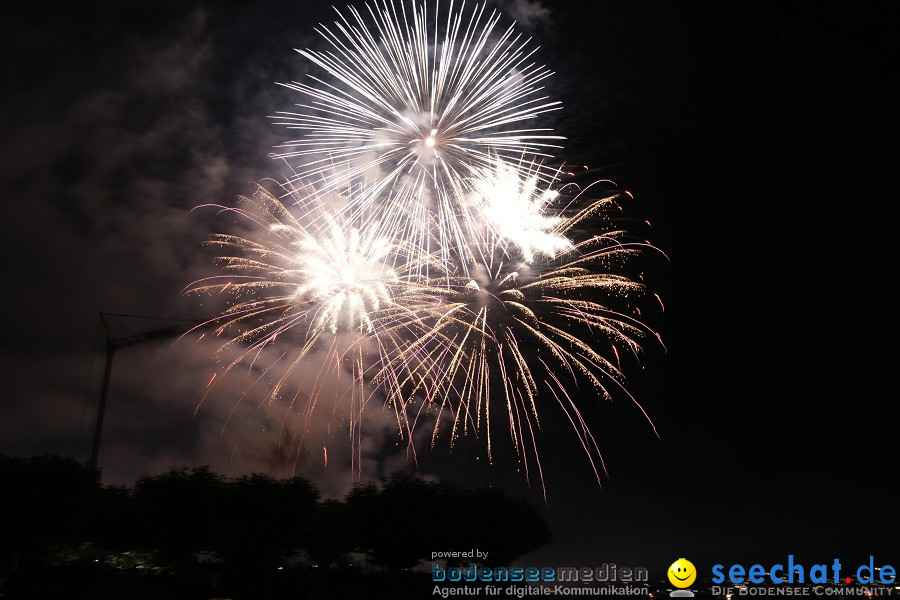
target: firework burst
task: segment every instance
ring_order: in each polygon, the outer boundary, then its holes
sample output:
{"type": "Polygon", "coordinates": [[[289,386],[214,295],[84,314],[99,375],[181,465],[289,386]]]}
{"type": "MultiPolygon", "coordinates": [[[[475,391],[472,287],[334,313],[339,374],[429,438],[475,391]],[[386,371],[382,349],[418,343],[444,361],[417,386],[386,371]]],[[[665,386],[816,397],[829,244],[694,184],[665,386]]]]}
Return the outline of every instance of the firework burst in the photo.
{"type": "Polygon", "coordinates": [[[500,159],[512,165],[526,157],[547,158],[561,136],[533,125],[539,115],[561,107],[545,95],[542,83],[552,73],[531,61],[535,50],[511,27],[498,33],[499,13],[485,14],[484,5],[455,12],[452,2],[443,18],[437,4],[430,15],[426,5],[410,7],[387,0],[366,5],[364,12],[348,6],[346,15],[340,12],[333,27],[321,26],[316,30],[330,47],[328,51],[297,50],[326,74],[322,77],[311,75],[312,84],[297,82],[283,84],[306,97],[297,112],[278,112],[275,121],[304,134],[281,145],[277,157],[293,162],[297,180],[313,180],[322,192],[356,186],[352,217],[377,220],[380,234],[401,232],[400,237],[426,255],[464,246],[477,220],[463,201],[470,178],[500,159]],[[428,230],[436,220],[437,244],[433,244],[428,230]],[[383,202],[389,192],[392,201],[383,202]]]}
{"type": "Polygon", "coordinates": [[[594,185],[555,189],[557,173],[543,163],[558,137],[525,124],[559,105],[543,96],[541,82],[551,73],[531,62],[533,50],[511,29],[495,34],[500,15],[476,9],[440,12],[381,0],[360,11],[349,7],[332,28],[317,29],[331,49],[299,51],[326,75],[287,86],[306,96],[299,112],[279,113],[278,121],[304,134],[282,145],[276,157],[292,162],[293,176],[273,193],[261,186],[234,207],[217,207],[240,214],[257,228],[252,236],[214,235],[209,243],[220,250],[224,274],[189,285],[188,292],[228,297],[229,305],[217,319],[217,334],[226,338],[221,353],[232,352],[221,375],[246,362],[253,366],[268,348],[286,364],[265,399],[287,397],[289,411],[297,408],[309,419],[327,377],[350,373],[350,436],[360,460],[360,420],[369,400],[376,397],[392,408],[400,433],[412,448],[426,414],[432,421],[430,440],[436,445],[449,420],[450,445],[469,432],[485,439],[490,459],[498,426],[507,432],[528,477],[535,467],[543,484],[537,435],[547,407],[558,408],[572,427],[599,482],[603,466],[598,445],[579,406],[589,389],[595,398],[632,397],[626,389],[622,353],[638,358],[646,341],[662,342],[642,320],[639,306],[649,294],[632,263],[656,247],[631,236],[616,217],[626,195],[591,196],[594,185]],[[308,382],[306,402],[290,392],[289,377],[302,371],[308,382]],[[313,354],[328,357],[318,374],[301,369],[313,354]]]}
{"type": "Polygon", "coordinates": [[[593,201],[569,218],[546,216],[549,194],[524,185],[531,197],[522,198],[523,186],[488,186],[482,189],[511,195],[500,204],[512,201],[541,207],[531,216],[541,224],[540,231],[563,249],[545,253],[545,260],[535,262],[531,245],[521,242],[509,245],[502,229],[486,226],[490,233],[479,242],[477,253],[485,259],[462,274],[420,288],[414,303],[404,306],[420,329],[403,324],[405,342],[397,348],[392,360],[383,362],[376,380],[387,382],[389,398],[409,408],[419,396],[436,414],[431,443],[436,443],[442,422],[452,421],[451,443],[470,431],[485,436],[489,458],[497,420],[491,411],[501,410],[502,428],[506,429],[528,475],[530,455],[543,481],[537,443],[542,403],[558,404],[573,428],[599,481],[602,462],[598,446],[571,392],[572,384],[584,383],[606,400],[623,393],[638,405],[625,388],[619,353],[621,349],[638,358],[647,338],[662,342],[657,334],[640,320],[637,299],[647,295],[644,284],[627,275],[630,262],[655,247],[613,226],[622,195],[614,195],[593,201]],[[595,233],[578,242],[568,241],[575,228],[587,226],[595,233]]]}
{"type": "MultiPolygon", "coordinates": [[[[536,256],[551,257],[561,252],[574,249],[572,243],[558,228],[564,220],[561,216],[550,214],[552,204],[559,194],[549,187],[538,191],[539,182],[538,171],[534,169],[524,171],[498,159],[492,169],[484,169],[478,176],[473,178],[473,203],[480,222],[486,230],[481,233],[508,255],[515,249],[526,263],[531,263],[536,256]]],[[[492,256],[497,250],[492,248],[492,256]]]]}
{"type": "MultiPolygon", "coordinates": [[[[216,259],[226,274],[197,281],[184,290],[189,294],[227,297],[228,307],[215,319],[217,335],[226,339],[218,354],[228,357],[223,368],[210,383],[210,387],[239,365],[247,364],[252,368],[267,348],[288,346],[289,351],[279,352],[277,362],[288,361],[263,401],[271,402],[285,394],[290,378],[315,350],[335,357],[324,365],[335,374],[350,373],[353,382],[349,390],[351,439],[371,393],[363,386],[368,354],[372,347],[379,348],[380,320],[396,318],[398,310],[394,295],[409,296],[416,286],[407,272],[408,261],[399,266],[391,263],[405,259],[402,244],[377,235],[371,226],[360,229],[344,221],[333,205],[344,202],[310,189],[283,185],[278,194],[291,199],[290,209],[274,194],[260,185],[251,197],[240,197],[236,207],[208,206],[236,213],[260,229],[263,235],[253,238],[215,233],[207,243],[225,253],[216,259]]],[[[328,373],[318,372],[302,412],[310,418],[328,373]]],[[[289,409],[294,409],[300,399],[298,391],[290,398],[289,409]]],[[[262,374],[268,374],[273,365],[266,365],[262,374]]]]}

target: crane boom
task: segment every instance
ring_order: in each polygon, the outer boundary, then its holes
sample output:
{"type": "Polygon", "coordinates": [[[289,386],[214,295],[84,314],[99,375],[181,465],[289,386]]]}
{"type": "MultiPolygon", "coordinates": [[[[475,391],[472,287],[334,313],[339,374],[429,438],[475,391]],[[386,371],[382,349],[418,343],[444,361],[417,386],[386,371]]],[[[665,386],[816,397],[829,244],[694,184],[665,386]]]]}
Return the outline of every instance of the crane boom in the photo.
{"type": "Polygon", "coordinates": [[[153,330],[138,334],[115,338],[106,319],[106,314],[100,312],[99,316],[106,335],[106,360],[97,417],[94,432],[91,456],[87,465],[94,470],[98,482],[102,476],[99,467],[99,454],[111,375],[114,355],[117,350],[157,341],[168,339],[181,335],[200,324],[195,322],[153,330]]]}

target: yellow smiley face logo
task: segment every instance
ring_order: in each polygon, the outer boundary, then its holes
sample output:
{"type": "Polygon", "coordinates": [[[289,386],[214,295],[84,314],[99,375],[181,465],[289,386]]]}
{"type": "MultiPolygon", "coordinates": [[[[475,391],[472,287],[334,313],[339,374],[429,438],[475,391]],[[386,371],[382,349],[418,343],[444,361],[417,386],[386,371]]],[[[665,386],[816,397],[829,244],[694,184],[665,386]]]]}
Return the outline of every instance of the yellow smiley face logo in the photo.
{"type": "Polygon", "coordinates": [[[677,588],[687,588],[695,581],[697,572],[693,564],[689,561],[683,558],[678,558],[669,568],[667,573],[669,581],[677,588]]]}

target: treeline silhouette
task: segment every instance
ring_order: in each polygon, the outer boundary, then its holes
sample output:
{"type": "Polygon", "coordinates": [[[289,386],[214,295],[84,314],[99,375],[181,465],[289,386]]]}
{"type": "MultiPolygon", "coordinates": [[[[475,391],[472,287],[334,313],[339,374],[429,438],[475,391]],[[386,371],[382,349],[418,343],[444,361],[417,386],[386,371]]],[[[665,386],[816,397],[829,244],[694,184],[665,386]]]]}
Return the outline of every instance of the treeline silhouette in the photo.
{"type": "MultiPolygon", "coordinates": [[[[0,457],[0,510],[5,522],[0,539],[0,592],[3,598],[380,598],[417,598],[431,595],[430,574],[411,570],[431,559],[432,552],[479,549],[489,553],[482,566],[504,566],[552,540],[547,523],[535,505],[494,488],[472,489],[397,473],[385,482],[357,484],[343,501],[321,499],[314,485],[302,478],[276,479],[260,473],[231,479],[212,472],[206,467],[177,469],[140,479],[132,488],[99,485],[92,470],[75,460],[48,455],[30,458],[0,457]]],[[[468,564],[468,559],[459,559],[455,564],[468,564]]]]}

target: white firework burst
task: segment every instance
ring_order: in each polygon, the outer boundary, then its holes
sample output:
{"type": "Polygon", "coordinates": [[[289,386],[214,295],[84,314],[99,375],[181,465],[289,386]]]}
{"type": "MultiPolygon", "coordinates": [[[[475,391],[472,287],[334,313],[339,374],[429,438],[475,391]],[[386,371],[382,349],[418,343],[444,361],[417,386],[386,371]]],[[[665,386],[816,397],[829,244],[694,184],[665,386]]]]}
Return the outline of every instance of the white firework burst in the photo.
{"type": "MultiPolygon", "coordinates": [[[[452,2],[445,12],[436,2],[430,15],[428,5],[407,6],[392,0],[381,0],[360,11],[349,6],[346,15],[339,11],[333,27],[320,26],[317,31],[330,47],[325,52],[308,49],[297,51],[325,72],[325,76],[309,75],[314,85],[298,82],[283,85],[307,97],[296,112],[277,112],[276,122],[302,132],[302,136],[281,145],[276,156],[292,163],[297,179],[314,181],[321,192],[357,185],[366,192],[353,191],[355,203],[347,208],[352,220],[378,219],[381,234],[397,235],[423,252],[467,253],[466,245],[477,222],[463,198],[471,190],[469,180],[502,159],[511,164],[542,163],[561,137],[535,125],[536,117],[561,105],[545,96],[542,82],[553,73],[532,61],[535,49],[511,26],[501,33],[496,29],[501,16],[494,11],[487,15],[483,5],[455,10],[452,2]]],[[[535,170],[542,177],[542,166],[535,170]]]]}
{"type": "Polygon", "coordinates": [[[573,243],[558,229],[566,219],[549,214],[550,206],[559,193],[549,187],[540,190],[538,172],[533,169],[523,174],[521,169],[499,160],[492,169],[486,170],[473,180],[475,191],[473,203],[482,221],[497,244],[505,248],[510,245],[516,248],[526,263],[533,262],[536,256],[551,257],[573,248],[573,243]]]}
{"type": "Polygon", "coordinates": [[[313,329],[327,328],[334,334],[340,327],[365,333],[373,332],[374,327],[369,313],[391,304],[391,293],[389,287],[399,281],[397,274],[385,261],[392,257],[395,249],[390,240],[373,235],[372,231],[362,232],[354,226],[347,231],[336,221],[329,220],[326,235],[318,237],[309,235],[304,231],[291,230],[291,234],[297,237],[294,272],[298,275],[299,283],[293,296],[299,299],[310,297],[316,301],[318,308],[313,329]]]}
{"type": "Polygon", "coordinates": [[[625,387],[625,366],[639,360],[645,340],[661,344],[660,336],[642,321],[641,308],[650,295],[632,261],[657,248],[628,234],[616,216],[628,191],[595,198],[594,182],[582,187],[573,180],[561,188],[564,207],[555,206],[559,171],[547,165],[560,136],[539,125],[544,114],[562,107],[544,94],[543,82],[553,73],[533,61],[535,50],[513,27],[499,28],[500,15],[480,5],[439,4],[440,0],[372,0],[362,8],[338,11],[335,24],[316,29],[328,48],[297,50],[319,70],[305,82],[282,84],[303,96],[295,112],[277,112],[276,122],[298,132],[297,137],[278,146],[275,156],[289,164],[293,176],[273,192],[262,186],[231,210],[259,226],[249,236],[217,234],[208,243],[220,249],[224,273],[192,283],[188,292],[226,298],[228,307],[213,321],[226,341],[219,350],[227,359],[208,387],[242,363],[251,367],[271,353],[273,360],[255,381],[271,381],[266,400],[288,399],[290,411],[299,406],[308,421],[330,378],[352,377],[349,392],[335,393],[335,408],[345,401],[356,465],[362,462],[360,421],[370,398],[383,399],[393,410],[400,433],[415,453],[414,433],[423,421],[433,417],[432,445],[447,414],[453,422],[450,443],[469,431],[485,437],[492,458],[492,436],[501,422],[528,474],[535,466],[543,483],[537,438],[546,404],[559,409],[574,431],[599,482],[602,468],[600,449],[579,406],[587,400],[625,395],[637,404],[625,387]],[[308,383],[309,390],[289,380],[295,375],[308,383]]]}

